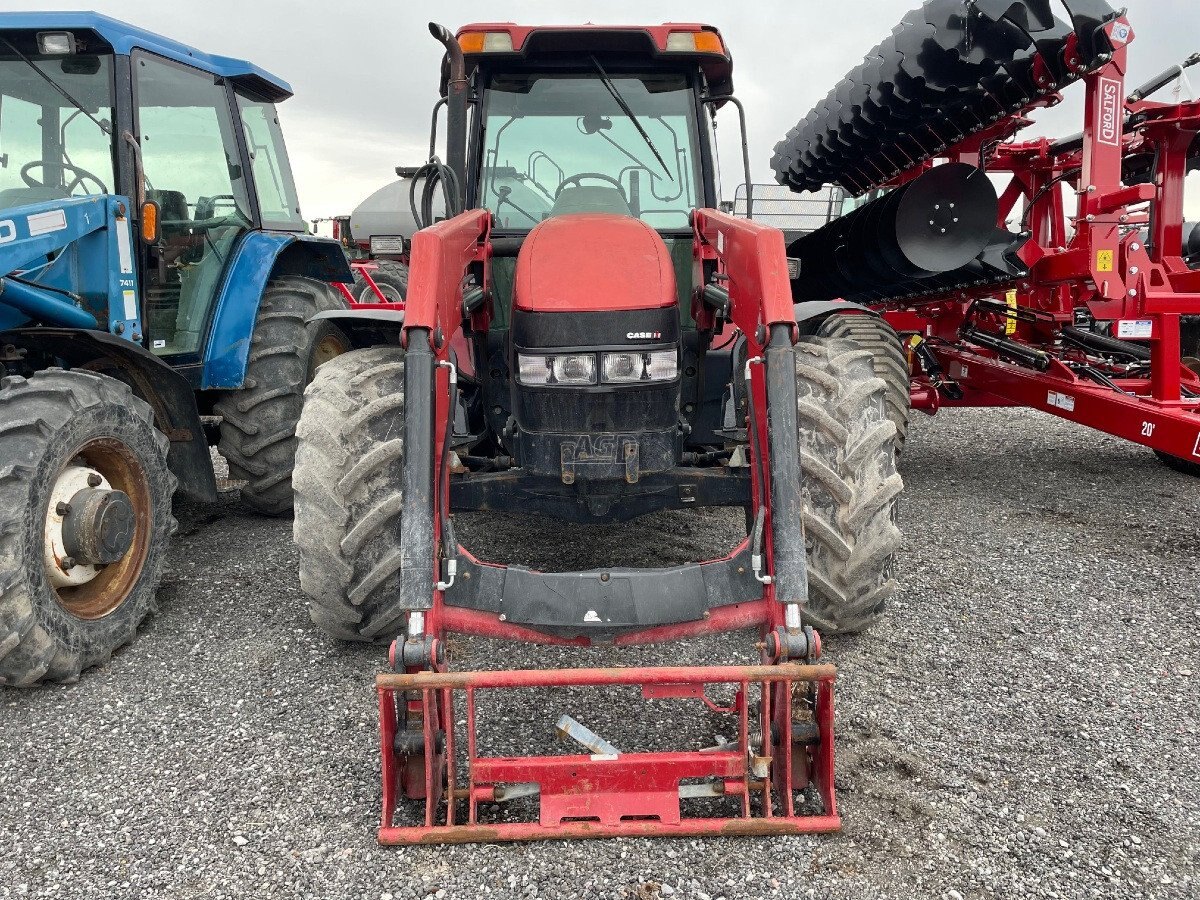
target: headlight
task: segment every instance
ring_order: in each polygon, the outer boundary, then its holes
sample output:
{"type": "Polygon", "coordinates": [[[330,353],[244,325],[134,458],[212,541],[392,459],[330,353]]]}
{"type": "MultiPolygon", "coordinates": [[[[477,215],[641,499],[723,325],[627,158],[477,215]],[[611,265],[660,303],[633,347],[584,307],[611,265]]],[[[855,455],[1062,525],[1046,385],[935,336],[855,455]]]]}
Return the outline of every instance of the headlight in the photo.
{"type": "Polygon", "coordinates": [[[608,383],[629,383],[673,381],[678,375],[678,356],[676,350],[659,350],[661,351],[604,353],[602,365],[604,381],[608,383]]]}
{"type": "MultiPolygon", "coordinates": [[[[518,354],[518,382],[526,386],[585,386],[597,384],[597,356],[593,354],[573,354],[551,355],[518,354]]],[[[678,377],[679,371],[677,349],[644,352],[640,351],[610,352],[601,354],[601,368],[599,381],[608,384],[632,384],[673,381],[678,377]]]]}
{"type": "Polygon", "coordinates": [[[73,34],[69,32],[41,32],[36,35],[40,55],[73,55],[76,51],[76,42],[73,34]]]}
{"type": "Polygon", "coordinates": [[[596,358],[594,354],[568,354],[552,356],[518,354],[519,381],[523,385],[537,386],[546,385],[591,385],[596,383],[596,358]]]}

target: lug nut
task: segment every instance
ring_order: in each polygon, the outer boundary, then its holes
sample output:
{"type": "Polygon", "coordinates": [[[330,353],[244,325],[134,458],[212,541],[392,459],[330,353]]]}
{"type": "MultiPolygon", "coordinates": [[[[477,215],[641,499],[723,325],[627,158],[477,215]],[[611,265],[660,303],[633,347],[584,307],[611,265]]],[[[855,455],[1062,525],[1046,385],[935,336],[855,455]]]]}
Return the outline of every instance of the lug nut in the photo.
{"type": "Polygon", "coordinates": [[[75,567],[76,563],[73,557],[67,556],[62,559],[61,564],[63,571],[68,571],[75,567]]]}
{"type": "Polygon", "coordinates": [[[93,472],[88,475],[87,480],[88,485],[93,488],[100,486],[102,480],[99,474],[93,472]]]}
{"type": "Polygon", "coordinates": [[[60,516],[66,516],[71,511],[71,507],[69,503],[62,501],[57,503],[55,510],[56,514],[60,516]]]}

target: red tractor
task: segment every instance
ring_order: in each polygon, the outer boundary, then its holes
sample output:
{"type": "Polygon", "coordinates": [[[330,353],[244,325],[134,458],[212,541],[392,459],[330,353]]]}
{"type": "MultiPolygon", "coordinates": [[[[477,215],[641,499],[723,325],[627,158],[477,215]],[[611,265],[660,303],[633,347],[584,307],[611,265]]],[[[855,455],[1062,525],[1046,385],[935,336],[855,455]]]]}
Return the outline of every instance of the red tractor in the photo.
{"type": "Polygon", "coordinates": [[[896,587],[897,425],[888,415],[880,369],[904,360],[896,335],[872,312],[843,302],[793,303],[782,232],[720,211],[711,121],[719,107],[737,108],[729,53],[718,30],[704,25],[538,27],[484,24],[431,32],[446,47],[441,86],[447,121],[445,163],[434,159],[417,174],[413,197],[421,228],[412,237],[406,310],[359,309],[330,315],[357,348],[323,365],[306,396],[295,475],[300,577],[315,623],[339,639],[391,641],[391,671],[377,678],[383,762],[383,843],[648,835],[800,833],[841,827],[833,792],[833,667],[821,663],[818,633],[859,631],[876,619],[896,587]],[[744,508],[747,536],[724,557],[672,568],[545,572],[480,560],[455,538],[455,512],[527,509],[574,523],[623,522],[653,511],[707,506],[744,508]],[[568,717],[558,727],[589,750],[578,755],[498,756],[483,752],[475,725],[478,694],[495,689],[639,685],[645,698],[676,698],[728,715],[736,739],[718,747],[621,753],[568,717]],[[754,666],[452,672],[446,657],[451,633],[567,647],[604,643],[624,647],[750,629],[754,666]],[[498,820],[490,804],[537,796],[532,821],[498,820]],[[710,685],[725,685],[729,702],[714,701],[710,685]],[[403,812],[401,798],[417,801],[417,816],[403,812]]]}

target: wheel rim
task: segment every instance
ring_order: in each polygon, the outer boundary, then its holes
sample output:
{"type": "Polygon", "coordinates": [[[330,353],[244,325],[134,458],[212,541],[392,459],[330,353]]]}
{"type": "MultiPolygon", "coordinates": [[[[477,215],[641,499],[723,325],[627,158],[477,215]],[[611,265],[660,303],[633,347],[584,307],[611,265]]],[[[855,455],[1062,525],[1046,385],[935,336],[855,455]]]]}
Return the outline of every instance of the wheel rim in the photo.
{"type": "Polygon", "coordinates": [[[313,349],[311,370],[313,371],[321,365],[346,352],[348,348],[338,336],[330,334],[323,337],[315,343],[313,349]]]}
{"type": "Polygon", "coordinates": [[[382,280],[375,280],[375,286],[378,290],[378,295],[369,283],[364,283],[358,293],[357,302],[366,305],[385,303],[392,304],[405,304],[405,295],[398,286],[382,280]]]}
{"type": "Polygon", "coordinates": [[[395,286],[377,282],[380,294],[385,298],[386,302],[396,304],[405,302],[405,298],[395,286]]]}
{"type": "Polygon", "coordinates": [[[94,620],[105,617],[121,606],[139,580],[149,550],[152,527],[152,510],[148,478],[140,460],[124,443],[112,438],[98,438],[84,444],[58,472],[47,504],[44,559],[47,579],[60,605],[69,613],[79,619],[94,620]],[[123,493],[133,509],[132,535],[129,546],[119,560],[105,565],[88,565],[81,568],[91,569],[71,578],[61,563],[61,535],[63,518],[55,508],[60,499],[57,494],[74,486],[81,473],[99,476],[99,483],[89,482],[89,486],[123,493]]]}

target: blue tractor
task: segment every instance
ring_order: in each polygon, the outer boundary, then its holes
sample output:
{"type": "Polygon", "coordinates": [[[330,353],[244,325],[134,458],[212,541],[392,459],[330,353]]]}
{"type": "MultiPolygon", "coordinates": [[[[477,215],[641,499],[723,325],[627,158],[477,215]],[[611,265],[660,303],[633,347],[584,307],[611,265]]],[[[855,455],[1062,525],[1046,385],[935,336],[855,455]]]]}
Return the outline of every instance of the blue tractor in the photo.
{"type": "Polygon", "coordinates": [[[93,13],[0,13],[0,685],[72,680],[129,640],[152,605],[173,523],[171,504],[175,491],[203,500],[217,499],[209,445],[217,442],[248,507],[272,515],[291,511],[295,430],[305,387],[319,364],[349,348],[343,333],[314,315],[345,305],[332,284],[354,280],[339,244],[307,234],[274,104],[292,95],[287,84],[247,62],[216,56],[93,13]]]}

